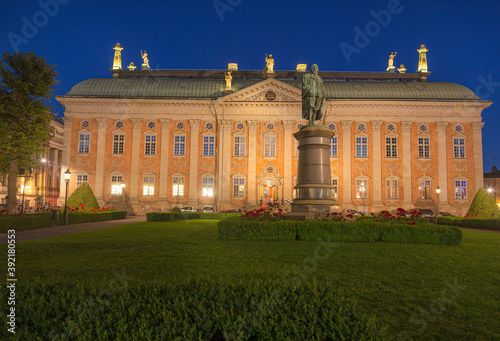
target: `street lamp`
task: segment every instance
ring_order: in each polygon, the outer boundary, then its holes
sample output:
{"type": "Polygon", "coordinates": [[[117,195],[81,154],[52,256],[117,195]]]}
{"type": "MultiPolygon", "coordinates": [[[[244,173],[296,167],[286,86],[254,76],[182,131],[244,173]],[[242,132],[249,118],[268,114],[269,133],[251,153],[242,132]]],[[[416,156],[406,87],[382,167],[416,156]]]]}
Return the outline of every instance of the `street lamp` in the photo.
{"type": "Polygon", "coordinates": [[[438,220],[439,208],[439,198],[441,190],[439,186],[436,188],[437,200],[437,204],[436,215],[435,222],[437,225],[438,220]]]}
{"type": "Polygon", "coordinates": [[[50,163],[50,158],[46,159],[47,158],[42,158],[40,161],[44,164],[46,164],[46,169],[45,173],[43,170],[44,168],[42,165],[42,183],[46,183],[44,185],[43,195],[44,193],[44,199],[43,204],[45,208],[45,206],[47,202],[48,195],[47,195],[49,183],[48,184],[48,179],[50,163]],[[43,181],[43,177],[45,174],[45,181],[43,181]]]}
{"type": "Polygon", "coordinates": [[[125,183],[123,180],[120,185],[121,187],[122,195],[122,199],[123,215],[124,220],[125,218],[125,210],[124,195],[125,183]]]}
{"type": "Polygon", "coordinates": [[[68,225],[68,218],[67,205],[68,193],[69,183],[71,175],[69,168],[68,168],[66,172],[65,171],[64,176],[66,184],[66,188],[65,203],[64,211],[65,221],[65,225],[68,225]]]}

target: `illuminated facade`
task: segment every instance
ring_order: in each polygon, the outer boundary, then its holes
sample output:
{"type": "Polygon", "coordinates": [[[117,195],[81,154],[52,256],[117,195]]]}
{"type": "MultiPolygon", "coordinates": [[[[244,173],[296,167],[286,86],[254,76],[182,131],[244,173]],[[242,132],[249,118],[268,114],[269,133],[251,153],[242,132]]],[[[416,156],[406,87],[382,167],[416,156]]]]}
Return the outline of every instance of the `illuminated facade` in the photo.
{"type": "MultiPolygon", "coordinates": [[[[88,182],[100,203],[121,207],[122,194],[121,183],[125,182],[125,199],[131,214],[142,214],[152,211],[166,211],[174,206],[191,205],[197,208],[216,203],[221,210],[247,208],[269,201],[287,202],[292,199],[298,163],[294,133],[307,122],[301,118],[301,78],[305,70],[263,72],[259,71],[243,71],[232,68],[230,92],[226,87],[227,77],[224,70],[112,70],[113,77],[86,80],[74,86],[70,92],[56,99],[65,106],[63,171],[69,167],[72,173],[70,193],[82,182],[88,182]]],[[[478,98],[472,91],[458,84],[426,81],[429,73],[382,73],[320,72],[327,90],[326,118],[325,125],[336,133],[331,143],[330,157],[333,183],[337,190],[337,201],[342,208],[352,208],[367,212],[398,208],[436,208],[436,186],[441,187],[440,210],[462,214],[466,211],[477,189],[483,186],[481,112],[492,103],[478,98]]]]}

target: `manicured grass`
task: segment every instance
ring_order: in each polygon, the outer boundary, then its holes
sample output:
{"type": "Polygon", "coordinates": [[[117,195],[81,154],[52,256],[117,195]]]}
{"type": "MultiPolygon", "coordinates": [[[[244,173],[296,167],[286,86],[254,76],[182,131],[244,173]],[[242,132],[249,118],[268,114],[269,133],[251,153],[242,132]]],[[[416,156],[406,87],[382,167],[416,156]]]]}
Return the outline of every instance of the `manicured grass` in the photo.
{"type": "MultiPolygon", "coordinates": [[[[151,222],[133,224],[49,239],[16,243],[17,278],[22,281],[38,278],[45,281],[58,281],[69,282],[95,280],[107,283],[113,278],[113,270],[123,271],[132,278],[128,285],[135,285],[145,281],[173,281],[190,279],[222,278],[228,280],[260,279],[291,283],[316,280],[319,284],[327,282],[358,302],[361,307],[381,323],[389,325],[388,338],[399,335],[401,340],[412,339],[472,340],[500,339],[500,294],[498,288],[500,281],[500,234],[481,232],[465,231],[460,246],[412,245],[385,243],[357,243],[325,244],[303,241],[264,242],[218,241],[215,220],[188,220],[183,221],[151,222]]],[[[5,265],[6,246],[2,244],[0,251],[5,265]]]]}

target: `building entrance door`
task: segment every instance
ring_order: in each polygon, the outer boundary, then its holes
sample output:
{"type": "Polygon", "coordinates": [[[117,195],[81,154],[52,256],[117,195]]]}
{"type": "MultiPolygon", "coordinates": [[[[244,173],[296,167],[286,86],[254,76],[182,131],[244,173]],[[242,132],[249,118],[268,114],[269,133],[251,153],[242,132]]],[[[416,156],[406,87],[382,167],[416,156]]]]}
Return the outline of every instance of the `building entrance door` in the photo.
{"type": "Polygon", "coordinates": [[[271,206],[278,198],[277,197],[277,188],[276,184],[273,180],[269,179],[264,182],[263,187],[263,202],[265,202],[267,206],[271,206]]]}

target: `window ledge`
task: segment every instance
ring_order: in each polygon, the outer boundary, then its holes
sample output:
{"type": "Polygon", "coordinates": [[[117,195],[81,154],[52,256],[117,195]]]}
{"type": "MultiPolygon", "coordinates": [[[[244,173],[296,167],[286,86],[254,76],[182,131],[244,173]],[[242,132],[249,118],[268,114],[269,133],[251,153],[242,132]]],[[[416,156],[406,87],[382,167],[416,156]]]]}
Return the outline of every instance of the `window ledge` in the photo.
{"type": "Polygon", "coordinates": [[[150,158],[158,156],[155,154],[143,154],[143,157],[150,158]]]}
{"type": "Polygon", "coordinates": [[[247,159],[247,156],[233,156],[234,159],[240,160],[247,159]]]}
{"type": "Polygon", "coordinates": [[[356,200],[361,201],[367,201],[371,199],[367,198],[355,198],[356,200]]]}
{"type": "Polygon", "coordinates": [[[263,158],[267,160],[274,160],[278,158],[275,156],[264,156],[263,158]]]}
{"type": "Polygon", "coordinates": [[[173,155],[174,158],[182,158],[188,156],[184,154],[185,155],[173,155]]]}
{"type": "Polygon", "coordinates": [[[355,157],[356,160],[369,160],[369,157],[355,157]]]}
{"type": "Polygon", "coordinates": [[[330,156],[330,160],[339,160],[339,157],[337,156],[330,156]]]}
{"type": "Polygon", "coordinates": [[[433,199],[426,199],[418,198],[418,201],[421,202],[432,202],[435,200],[433,199]]]}
{"type": "Polygon", "coordinates": [[[213,158],[216,156],[214,155],[201,155],[202,158],[213,158]]]}
{"type": "Polygon", "coordinates": [[[125,156],[125,154],[123,153],[112,153],[111,156],[125,156]]]}
{"type": "Polygon", "coordinates": [[[88,153],[77,153],[77,156],[90,156],[90,152],[88,153]]]}
{"type": "Polygon", "coordinates": [[[399,161],[399,157],[386,157],[384,158],[388,161],[399,161]]]}
{"type": "Polygon", "coordinates": [[[455,199],[455,203],[456,202],[461,204],[469,202],[468,201],[468,199],[455,199]]]}
{"type": "Polygon", "coordinates": [[[432,161],[432,159],[430,158],[416,158],[420,161],[432,161]]]}
{"type": "Polygon", "coordinates": [[[386,199],[387,202],[391,202],[392,203],[397,202],[401,200],[400,198],[393,198],[389,199],[386,199]]]}
{"type": "Polygon", "coordinates": [[[453,158],[453,161],[460,162],[464,162],[469,160],[466,158],[453,158]]]}

